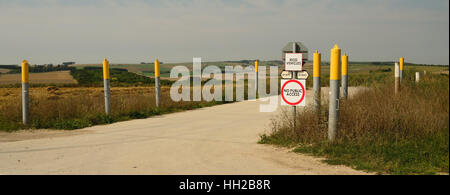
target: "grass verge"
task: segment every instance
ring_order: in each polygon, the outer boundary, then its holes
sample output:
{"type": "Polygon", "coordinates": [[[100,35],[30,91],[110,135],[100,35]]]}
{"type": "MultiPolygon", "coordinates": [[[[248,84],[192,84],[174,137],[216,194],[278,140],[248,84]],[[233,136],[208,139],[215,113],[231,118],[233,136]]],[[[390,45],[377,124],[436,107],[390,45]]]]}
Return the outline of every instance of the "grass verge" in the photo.
{"type": "Polygon", "coordinates": [[[298,124],[297,129],[293,130],[290,125],[288,117],[282,116],[272,121],[272,131],[269,135],[261,135],[260,144],[273,144],[282,146],[293,147],[295,152],[310,154],[316,156],[326,157],[325,163],[346,165],[356,169],[374,172],[382,174],[433,174],[449,172],[449,78],[445,75],[423,75],[420,83],[416,84],[413,80],[414,71],[404,73],[408,76],[403,81],[400,94],[395,95],[391,79],[386,77],[382,82],[365,91],[358,94],[348,100],[341,102],[340,109],[339,131],[336,140],[332,142],[327,141],[327,130],[328,106],[325,105],[319,115],[308,108],[297,116],[298,124]]]}

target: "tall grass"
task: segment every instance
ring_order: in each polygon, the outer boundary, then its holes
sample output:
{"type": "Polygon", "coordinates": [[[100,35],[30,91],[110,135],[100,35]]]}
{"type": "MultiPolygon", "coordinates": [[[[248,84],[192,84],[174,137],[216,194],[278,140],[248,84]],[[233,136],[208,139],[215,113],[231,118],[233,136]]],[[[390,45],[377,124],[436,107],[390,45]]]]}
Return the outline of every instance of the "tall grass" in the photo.
{"type": "MultiPolygon", "coordinates": [[[[185,101],[175,102],[170,99],[169,88],[162,88],[162,100],[160,109],[155,106],[155,98],[154,87],[147,90],[137,92],[118,92],[112,91],[111,102],[111,109],[112,113],[105,116],[103,92],[93,93],[87,93],[87,91],[82,90],[78,93],[73,94],[69,96],[49,96],[42,94],[31,94],[30,99],[30,124],[26,126],[21,123],[22,117],[21,96],[14,97],[7,102],[0,106],[0,130],[12,131],[12,130],[32,128],[39,129],[47,128],[54,129],[77,129],[100,124],[105,124],[132,119],[145,118],[156,115],[210,106],[223,103],[221,102],[183,102],[185,101]]],[[[132,88],[128,89],[132,91],[136,89],[132,88]]]]}
{"type": "Polygon", "coordinates": [[[431,174],[449,171],[449,76],[435,75],[422,76],[421,82],[417,84],[413,82],[413,70],[404,74],[408,76],[404,80],[399,94],[394,94],[393,81],[388,78],[369,89],[357,94],[350,99],[341,102],[340,109],[338,135],[334,143],[327,141],[327,129],[328,108],[326,104],[319,115],[308,109],[299,115],[297,119],[300,123],[294,131],[287,123],[287,118],[282,116],[278,119],[274,119],[272,125],[273,132],[269,135],[263,135],[260,142],[288,146],[296,146],[295,151],[327,157],[329,163],[348,165],[358,169],[373,171],[380,173],[405,174],[431,174]]]}

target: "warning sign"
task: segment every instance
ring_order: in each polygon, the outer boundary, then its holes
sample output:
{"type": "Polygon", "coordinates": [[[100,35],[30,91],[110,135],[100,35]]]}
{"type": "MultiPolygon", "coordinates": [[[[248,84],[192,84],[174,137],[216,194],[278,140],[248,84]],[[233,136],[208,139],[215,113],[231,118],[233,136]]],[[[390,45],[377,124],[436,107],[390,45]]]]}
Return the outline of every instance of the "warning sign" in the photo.
{"type": "Polygon", "coordinates": [[[302,71],[303,62],[302,53],[286,53],[285,56],[285,70],[288,71],[302,71]]]}
{"type": "Polygon", "coordinates": [[[282,79],[281,82],[281,89],[282,105],[297,106],[305,106],[305,96],[306,92],[305,87],[305,80],[292,80],[282,79]]]}

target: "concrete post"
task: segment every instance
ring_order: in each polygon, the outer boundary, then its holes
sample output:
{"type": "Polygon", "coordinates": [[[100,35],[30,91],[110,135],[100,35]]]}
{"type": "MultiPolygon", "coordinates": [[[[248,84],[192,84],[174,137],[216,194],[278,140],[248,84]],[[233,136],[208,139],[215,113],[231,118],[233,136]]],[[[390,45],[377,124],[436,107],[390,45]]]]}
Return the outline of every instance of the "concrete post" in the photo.
{"type": "Polygon", "coordinates": [[[108,116],[109,115],[111,111],[110,94],[110,78],[109,63],[107,59],[105,58],[103,62],[103,71],[104,85],[104,89],[105,107],[105,112],[108,116]]]}
{"type": "Polygon", "coordinates": [[[259,89],[259,79],[258,81],[259,77],[259,73],[258,75],[259,71],[258,73],[259,69],[259,61],[257,60],[256,59],[254,63],[255,71],[255,84],[256,96],[259,97],[258,91],[259,89]]]}
{"type": "Polygon", "coordinates": [[[21,68],[22,70],[22,113],[23,123],[24,125],[28,125],[29,123],[29,65],[28,61],[24,60],[23,60],[21,68]]]}
{"type": "Polygon", "coordinates": [[[341,71],[342,75],[341,77],[342,81],[341,80],[342,90],[342,97],[345,99],[349,98],[348,97],[348,55],[346,54],[345,53],[342,57],[342,67],[341,71]]]}
{"type": "Polygon", "coordinates": [[[160,76],[160,64],[157,58],[154,63],[155,81],[155,91],[156,107],[160,107],[161,105],[161,93],[160,76]]]}
{"type": "Polygon", "coordinates": [[[314,101],[314,108],[316,113],[320,113],[321,101],[321,85],[320,76],[321,70],[320,72],[321,57],[321,53],[318,53],[317,49],[316,51],[313,55],[313,81],[314,101]]]}
{"type": "Polygon", "coordinates": [[[404,69],[404,57],[401,57],[399,63],[400,61],[400,71],[399,75],[400,83],[401,83],[403,79],[404,69]]]}
{"type": "Polygon", "coordinates": [[[396,95],[399,91],[400,85],[400,66],[398,62],[396,62],[395,65],[395,93],[396,95]]]}
{"type": "Polygon", "coordinates": [[[340,76],[339,78],[340,62],[341,51],[338,46],[339,45],[335,45],[333,49],[331,49],[330,64],[330,81],[329,104],[329,114],[328,135],[328,139],[333,142],[337,134],[338,129],[339,107],[339,93],[340,89],[339,82],[340,76]]]}
{"type": "Polygon", "coordinates": [[[418,72],[416,72],[415,77],[415,82],[418,83],[420,82],[420,73],[418,72]]]}

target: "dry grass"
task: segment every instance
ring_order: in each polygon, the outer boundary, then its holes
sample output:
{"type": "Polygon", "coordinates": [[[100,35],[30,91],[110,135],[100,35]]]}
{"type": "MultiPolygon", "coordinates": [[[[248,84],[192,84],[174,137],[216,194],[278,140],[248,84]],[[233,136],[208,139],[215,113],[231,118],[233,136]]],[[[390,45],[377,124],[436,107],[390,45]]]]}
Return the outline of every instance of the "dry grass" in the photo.
{"type": "Polygon", "coordinates": [[[145,118],[154,115],[190,109],[217,104],[216,102],[173,102],[169,95],[169,87],[162,87],[162,97],[161,108],[155,108],[155,95],[153,87],[116,87],[111,89],[112,112],[110,116],[105,116],[104,105],[104,98],[103,88],[62,88],[51,87],[47,88],[30,88],[30,116],[31,124],[28,126],[21,125],[21,97],[20,88],[0,88],[0,129],[5,130],[13,130],[27,128],[33,128],[76,129],[98,124],[102,124],[138,118],[145,118]]]}
{"type": "MultiPolygon", "coordinates": [[[[56,72],[35,73],[30,73],[29,80],[30,78],[30,83],[35,84],[75,84],[78,82],[70,75],[70,71],[54,71],[56,72]]],[[[0,77],[0,85],[5,85],[21,83],[21,74],[2,74],[0,77]]]]}
{"type": "MultiPolygon", "coordinates": [[[[298,116],[297,120],[301,123],[295,130],[286,125],[286,117],[281,116],[273,121],[273,134],[262,136],[261,143],[268,143],[287,146],[296,146],[295,151],[328,157],[328,163],[349,165],[355,168],[383,173],[404,174],[431,174],[449,171],[449,83],[448,76],[430,75],[424,76],[419,84],[414,83],[412,76],[405,78],[400,94],[395,96],[392,82],[376,85],[371,89],[356,95],[351,99],[341,102],[339,121],[339,131],[335,142],[327,142],[328,121],[328,106],[323,107],[320,117],[311,110],[306,111],[298,116]]],[[[407,75],[413,75],[413,72],[408,72],[407,75]]]]}

